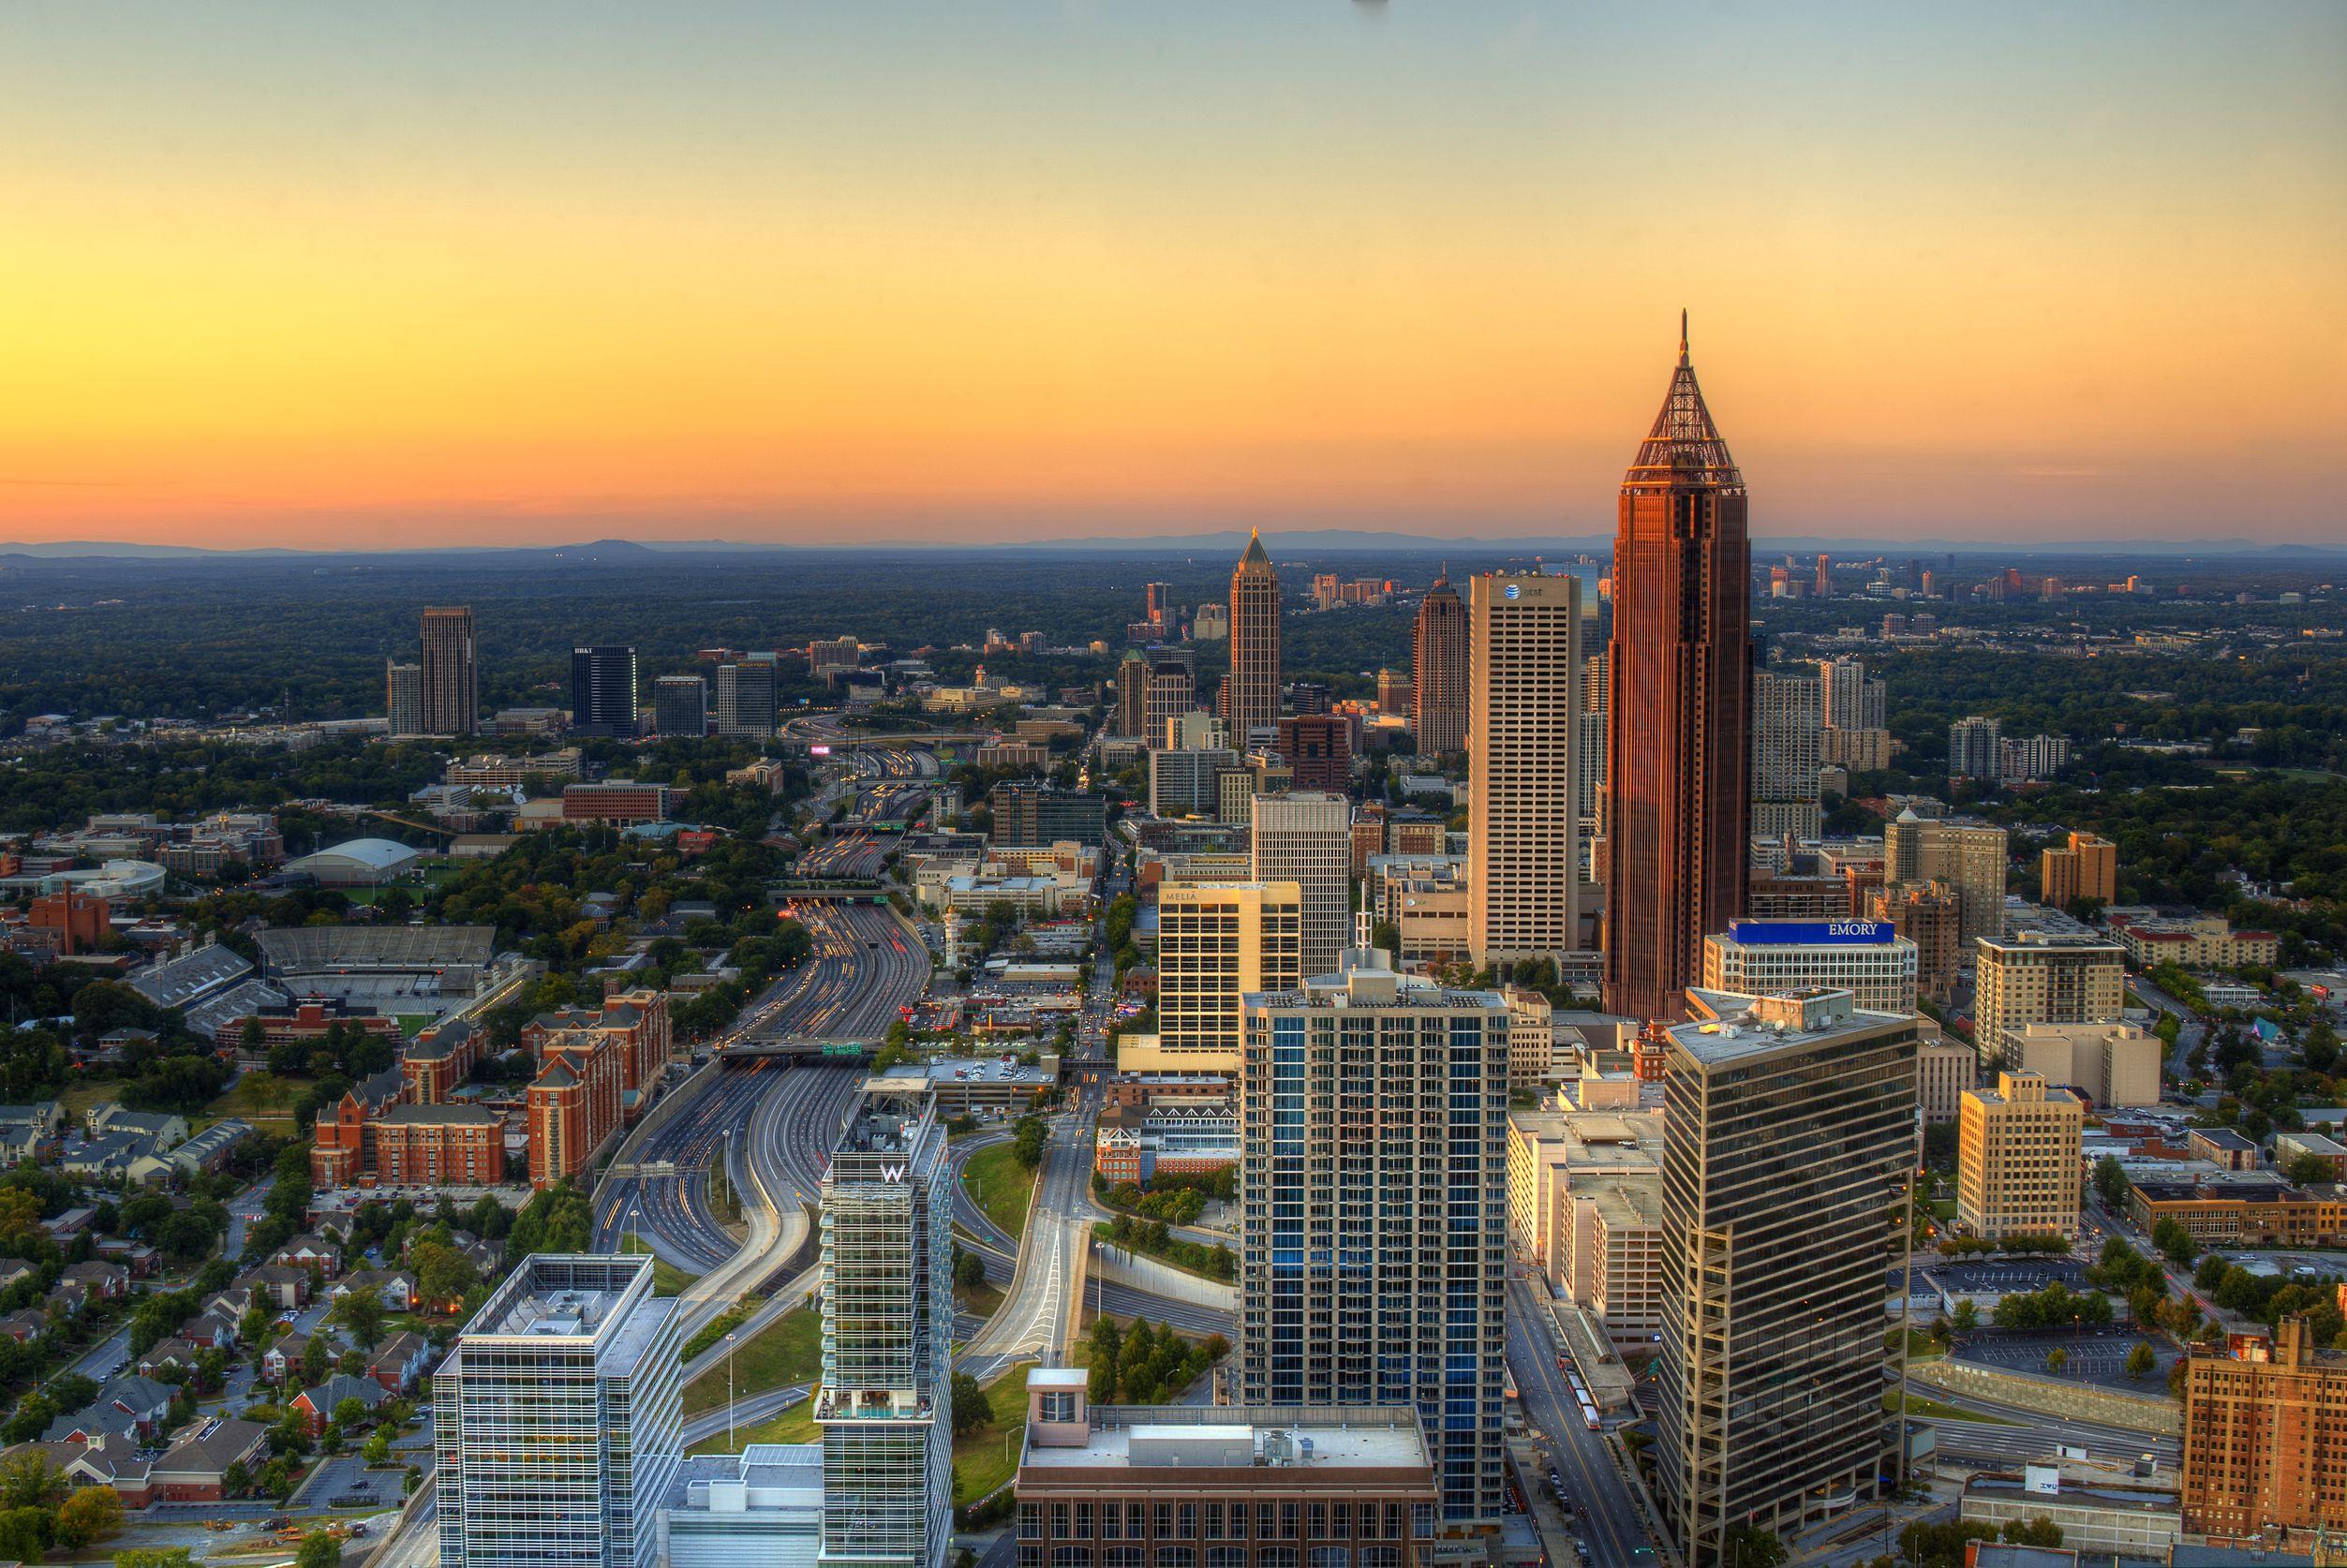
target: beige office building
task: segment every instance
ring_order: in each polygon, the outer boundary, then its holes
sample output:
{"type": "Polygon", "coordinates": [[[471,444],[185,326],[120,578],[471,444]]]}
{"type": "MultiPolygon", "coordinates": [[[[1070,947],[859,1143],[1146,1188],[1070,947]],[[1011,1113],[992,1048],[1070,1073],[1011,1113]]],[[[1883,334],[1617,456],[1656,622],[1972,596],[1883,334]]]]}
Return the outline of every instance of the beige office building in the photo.
{"type": "Polygon", "coordinates": [[[1241,1054],[1242,998],[1251,993],[1294,991],[1301,986],[1302,891],[1295,881],[1165,886],[1160,889],[1158,1035],[1124,1038],[1118,1043],[1120,1072],[1239,1072],[1241,1054]]]}
{"type": "Polygon", "coordinates": [[[1971,1044],[1943,1035],[1924,1039],[1919,1047],[1919,1103],[1925,1124],[1951,1124],[1958,1121],[1963,1095],[1974,1088],[1978,1081],[1979,1054],[1971,1044]]]}
{"type": "Polygon", "coordinates": [[[2080,1221],[2083,1104],[2070,1090],[2052,1087],[2036,1072],[1999,1072],[1996,1087],[1972,1089],[1963,1097],[1959,1120],[1957,1220],[1974,1235],[1992,1241],[2021,1234],[2075,1238],[2080,1221]]]}
{"type": "Polygon", "coordinates": [[[2029,1025],[2117,1022],[2124,1006],[2124,951],[2117,942],[2088,931],[2023,927],[2007,936],[1983,936],[1975,941],[1975,1038],[1990,1053],[2001,1053],[2013,1032],[2029,1025]]]}
{"type": "Polygon", "coordinates": [[[1508,1191],[1511,1239],[1520,1254],[1578,1305],[1603,1319],[1610,1337],[1627,1343],[1646,1341],[1660,1326],[1663,1277],[1659,1161],[1664,1133],[1659,1112],[1514,1111],[1508,1116],[1508,1191]]]}
{"type": "Polygon", "coordinates": [[[2001,934],[2009,849],[2005,829],[1968,819],[1919,819],[1909,808],[1885,827],[1885,884],[1938,880],[1945,883],[1958,895],[1960,936],[1963,940],[2001,934]]]}
{"type": "Polygon", "coordinates": [[[1577,757],[1581,739],[1580,580],[1572,576],[1479,574],[1472,579],[1470,598],[1469,865],[1471,955],[1477,964],[1562,954],[1582,945],[1577,757]]]}
{"type": "Polygon", "coordinates": [[[2078,898],[2095,899],[2107,906],[2117,901],[2116,845],[2095,835],[2072,832],[2064,848],[2048,848],[2041,852],[2041,902],[2055,909],[2065,909],[2078,898]]]}
{"type": "Polygon", "coordinates": [[[1252,798],[1252,881],[1260,884],[1295,884],[1301,895],[1301,973],[1307,978],[1335,973],[1340,954],[1348,945],[1350,916],[1346,902],[1350,882],[1350,803],[1344,795],[1316,791],[1299,791],[1282,794],[1257,794],[1252,798]]]}
{"type": "Polygon", "coordinates": [[[1551,1075],[1554,1051],[1554,1035],[1552,1002],[1539,992],[1512,984],[1502,991],[1509,1006],[1509,1083],[1511,1088],[1538,1088],[1551,1075]]]}
{"type": "Polygon", "coordinates": [[[2081,1024],[2032,1023],[2006,1030],[1999,1043],[2002,1060],[2042,1076],[2049,1084],[2072,1087],[2098,1108],[2157,1105],[2161,1097],[2164,1043],[2130,1023],[2100,1022],[2081,1024]]]}

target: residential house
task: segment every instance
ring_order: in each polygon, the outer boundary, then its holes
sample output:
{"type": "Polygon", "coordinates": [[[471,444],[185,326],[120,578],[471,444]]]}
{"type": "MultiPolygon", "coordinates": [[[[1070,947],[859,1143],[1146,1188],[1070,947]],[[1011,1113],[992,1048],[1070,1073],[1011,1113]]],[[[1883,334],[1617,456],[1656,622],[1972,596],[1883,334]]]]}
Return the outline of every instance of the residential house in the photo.
{"type": "Polygon", "coordinates": [[[126,1110],[118,1102],[109,1102],[94,1108],[87,1117],[88,1132],[94,1137],[126,1133],[144,1137],[152,1141],[158,1152],[166,1152],[188,1141],[189,1130],[185,1117],[170,1113],[141,1113],[126,1110]]]}
{"type": "Polygon", "coordinates": [[[170,1152],[170,1159],[183,1177],[215,1173],[224,1166],[236,1146],[253,1133],[252,1126],[240,1118],[228,1118],[194,1135],[170,1152]]]}
{"type": "Polygon", "coordinates": [[[97,1445],[60,1441],[19,1443],[0,1455],[0,1463],[13,1463],[27,1457],[39,1457],[72,1488],[100,1485],[115,1491],[126,1508],[143,1508],[149,1501],[149,1462],[139,1457],[135,1441],[120,1441],[97,1445]]]}
{"type": "Polygon", "coordinates": [[[29,1344],[48,1332],[48,1320],[46,1314],[37,1309],[27,1308],[0,1317],[0,1334],[21,1344],[29,1344]]]}
{"type": "Polygon", "coordinates": [[[429,1342],[412,1332],[404,1332],[395,1336],[377,1350],[368,1361],[366,1374],[388,1393],[401,1395],[410,1392],[434,1364],[435,1352],[429,1342]]]}
{"type": "Polygon", "coordinates": [[[137,1359],[137,1368],[140,1374],[150,1377],[175,1367],[186,1372],[193,1372],[205,1347],[185,1338],[175,1336],[157,1341],[137,1359]]]}
{"type": "Polygon", "coordinates": [[[128,1267],[120,1264],[91,1260],[67,1265],[62,1272],[61,1280],[83,1285],[94,1298],[117,1301],[128,1295],[131,1275],[128,1267]]]}
{"type": "Polygon", "coordinates": [[[89,1291],[83,1286],[72,1281],[60,1280],[43,1297],[48,1308],[69,1319],[78,1318],[86,1308],[89,1298],[89,1291]]]}
{"type": "Polygon", "coordinates": [[[329,1297],[337,1302],[357,1291],[374,1291],[388,1310],[402,1312],[413,1310],[417,1298],[415,1275],[406,1270],[365,1269],[353,1272],[334,1283],[328,1291],[329,1297]]]}
{"type": "Polygon", "coordinates": [[[296,1309],[306,1305],[310,1292],[310,1275],[307,1269],[273,1262],[253,1271],[252,1278],[267,1303],[281,1310],[296,1309]]]}
{"type": "Polygon", "coordinates": [[[262,1381],[281,1384],[286,1383],[291,1374],[297,1372],[306,1354],[309,1341],[308,1337],[298,1333],[289,1333],[271,1344],[260,1358],[259,1374],[262,1381]]]}
{"type": "Polygon", "coordinates": [[[334,1413],[346,1398],[357,1398],[372,1414],[393,1397],[379,1383],[370,1378],[336,1373],[293,1398],[291,1407],[302,1412],[308,1420],[313,1436],[321,1433],[333,1418],[334,1413]]]}
{"type": "Polygon", "coordinates": [[[340,1244],[314,1233],[307,1233],[292,1238],[272,1255],[271,1262],[305,1268],[315,1267],[328,1280],[339,1274],[342,1265],[342,1248],[340,1244]]]}
{"type": "Polygon", "coordinates": [[[129,1179],[132,1165],[154,1155],[155,1144],[146,1136],[126,1132],[118,1132],[97,1136],[59,1159],[56,1167],[63,1175],[115,1184],[129,1179]]]}
{"type": "Polygon", "coordinates": [[[25,1260],[15,1258],[0,1258],[0,1291],[4,1291],[26,1280],[37,1277],[37,1270],[25,1260]]]}
{"type": "Polygon", "coordinates": [[[152,1501],[171,1502],[215,1502],[225,1500],[227,1472],[233,1468],[255,1469],[266,1457],[268,1428],[255,1422],[214,1417],[198,1425],[152,1465],[150,1483],[152,1501]]]}
{"type": "Polygon", "coordinates": [[[190,1317],[180,1328],[178,1337],[202,1349],[215,1349],[226,1352],[237,1344],[240,1335],[237,1320],[223,1311],[208,1309],[190,1317]]]}
{"type": "Polygon", "coordinates": [[[33,1126],[51,1138],[62,1136],[67,1119],[62,1102],[50,1100],[20,1104],[0,1104],[0,1123],[22,1123],[33,1126]]]}
{"type": "Polygon", "coordinates": [[[101,1260],[120,1264],[128,1269],[133,1280],[151,1278],[159,1271],[160,1254],[153,1245],[124,1237],[105,1235],[97,1241],[95,1250],[101,1260]]]}

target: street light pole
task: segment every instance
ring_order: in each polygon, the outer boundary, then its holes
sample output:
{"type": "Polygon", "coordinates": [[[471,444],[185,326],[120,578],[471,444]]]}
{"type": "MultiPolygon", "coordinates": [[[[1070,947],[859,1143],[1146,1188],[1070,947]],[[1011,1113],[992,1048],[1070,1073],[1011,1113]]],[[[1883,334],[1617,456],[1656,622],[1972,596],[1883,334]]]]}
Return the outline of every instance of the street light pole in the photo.
{"type": "Polygon", "coordinates": [[[733,1451],[735,1447],[735,1408],[734,1347],[735,1337],[735,1332],[728,1332],[725,1337],[727,1350],[726,1360],[728,1379],[728,1398],[727,1404],[728,1425],[728,1450],[733,1451]]]}

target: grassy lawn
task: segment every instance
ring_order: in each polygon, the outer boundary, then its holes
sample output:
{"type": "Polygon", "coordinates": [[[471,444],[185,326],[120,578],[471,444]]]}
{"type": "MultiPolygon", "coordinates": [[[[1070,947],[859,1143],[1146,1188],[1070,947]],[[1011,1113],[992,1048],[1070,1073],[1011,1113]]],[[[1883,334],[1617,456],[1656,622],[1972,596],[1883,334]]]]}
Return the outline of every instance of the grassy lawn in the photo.
{"type": "Polygon", "coordinates": [[[989,1493],[1014,1477],[1025,1428],[1027,1367],[1015,1366],[986,1386],[994,1418],[954,1442],[955,1505],[961,1506],[989,1493]]]}
{"type": "Polygon", "coordinates": [[[956,1293],[958,1304],[963,1310],[982,1319],[989,1319],[1000,1307],[1005,1295],[1005,1291],[988,1281],[983,1281],[976,1285],[958,1287],[956,1293]]]}
{"type": "MultiPolygon", "coordinates": [[[[676,1295],[699,1278],[655,1255],[653,1273],[656,1295],[676,1295]]],[[[651,1255],[651,1245],[638,1235],[629,1233],[622,1235],[618,1250],[626,1255],[651,1255]]]]}
{"type": "Polygon", "coordinates": [[[312,1084],[309,1079],[280,1076],[259,1069],[245,1072],[236,1082],[190,1119],[191,1129],[200,1130],[233,1117],[243,1118],[263,1131],[290,1132],[294,1120],[294,1103],[312,1084]]]}
{"type": "MultiPolygon", "coordinates": [[[[1992,1425],[2016,1426],[2021,1424],[2001,1417],[1963,1410],[1933,1399],[1910,1394],[1906,1398],[1905,1412],[1909,1415],[1926,1418],[1968,1421],[1992,1425]]],[[[1887,1413],[1898,1410],[1895,1392],[1887,1390],[1882,1397],[1883,1409],[1887,1413]]]]}
{"type": "MultiPolygon", "coordinates": [[[[1907,1333],[1908,1354],[1910,1361],[1942,1358],[1947,1352],[1935,1341],[1927,1332],[1910,1329],[1907,1333]]],[[[1899,1331],[1894,1328],[1885,1335],[1885,1349],[1896,1350],[1899,1331]]]]}
{"type": "MultiPolygon", "coordinates": [[[[819,1318],[816,1312],[803,1306],[781,1315],[752,1339],[737,1342],[734,1357],[733,1386],[736,1398],[815,1379],[820,1364],[819,1318]]],[[[689,1417],[723,1407],[728,1383],[721,1363],[683,1391],[683,1413],[689,1417]]]]}
{"type": "Polygon", "coordinates": [[[1037,1174],[1022,1166],[1017,1159],[1015,1146],[1008,1142],[986,1147],[973,1156],[964,1167],[963,1183],[987,1215],[1014,1239],[1021,1236],[1037,1174]]]}
{"type": "Polygon", "coordinates": [[[120,1097],[120,1084],[113,1081],[85,1081],[67,1086],[60,1094],[60,1102],[70,1122],[80,1125],[89,1111],[102,1104],[117,1102],[120,1097]]]}

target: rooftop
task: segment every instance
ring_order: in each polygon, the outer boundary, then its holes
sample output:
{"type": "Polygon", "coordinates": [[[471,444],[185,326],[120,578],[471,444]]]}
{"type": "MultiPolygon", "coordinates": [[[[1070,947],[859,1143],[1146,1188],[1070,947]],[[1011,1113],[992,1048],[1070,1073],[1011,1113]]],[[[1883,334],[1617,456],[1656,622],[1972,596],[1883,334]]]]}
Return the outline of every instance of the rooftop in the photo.
{"type": "Polygon", "coordinates": [[[1409,1407],[1171,1407],[1096,1406],[1090,1411],[1091,1425],[1086,1442],[1054,1447],[1029,1440],[1021,1468],[1172,1468],[1389,1469],[1425,1475],[1430,1462],[1419,1421],[1409,1407]]]}
{"type": "Polygon", "coordinates": [[[1720,1066],[1792,1045],[1814,1045],[1843,1038],[1855,1039],[1872,1034],[1888,1026],[1912,1023],[1900,1015],[1859,1011],[1849,991],[1812,987],[1760,996],[1689,988],[1687,995],[1707,1016],[1669,1027],[1668,1033],[1674,1043],[1704,1066],[1720,1066]]]}

